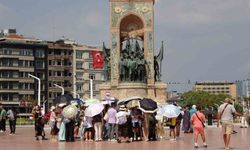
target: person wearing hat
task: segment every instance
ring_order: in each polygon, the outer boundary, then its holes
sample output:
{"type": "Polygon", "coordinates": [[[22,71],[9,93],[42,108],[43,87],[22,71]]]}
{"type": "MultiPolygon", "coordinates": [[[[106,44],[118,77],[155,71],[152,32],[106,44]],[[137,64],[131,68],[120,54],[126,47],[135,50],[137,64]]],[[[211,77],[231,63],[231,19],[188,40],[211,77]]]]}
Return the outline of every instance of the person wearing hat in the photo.
{"type": "MultiPolygon", "coordinates": [[[[189,111],[190,118],[192,118],[192,116],[196,113],[197,109],[196,111],[196,105],[192,105],[192,107],[189,111]]],[[[188,132],[193,133],[193,126],[194,125],[190,124],[190,131],[188,132]]]]}
{"type": "Polygon", "coordinates": [[[221,120],[223,133],[223,138],[225,146],[225,149],[230,149],[229,146],[230,140],[230,136],[233,132],[234,125],[233,124],[233,115],[239,116],[243,116],[241,114],[237,112],[232,104],[230,104],[231,99],[230,98],[226,98],[223,104],[221,104],[218,110],[218,124],[220,119],[220,122],[221,120]]]}
{"type": "Polygon", "coordinates": [[[127,116],[129,115],[125,106],[126,105],[122,105],[119,107],[119,111],[116,115],[116,121],[118,122],[116,122],[118,126],[118,137],[117,142],[120,143],[121,143],[123,137],[126,141],[126,143],[130,143],[128,136],[128,131],[127,116]]]}

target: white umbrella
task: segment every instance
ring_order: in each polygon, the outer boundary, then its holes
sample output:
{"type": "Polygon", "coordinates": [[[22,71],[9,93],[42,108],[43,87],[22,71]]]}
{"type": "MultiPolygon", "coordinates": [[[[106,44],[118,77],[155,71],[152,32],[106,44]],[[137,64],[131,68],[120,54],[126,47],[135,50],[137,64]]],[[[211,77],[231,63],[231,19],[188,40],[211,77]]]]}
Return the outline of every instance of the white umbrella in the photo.
{"type": "Polygon", "coordinates": [[[96,104],[92,104],[87,107],[85,111],[85,116],[92,117],[99,114],[103,111],[104,107],[102,103],[94,103],[96,104]]]}
{"type": "Polygon", "coordinates": [[[87,99],[85,102],[86,107],[87,106],[101,102],[97,99],[87,99]]]}
{"type": "Polygon", "coordinates": [[[179,108],[180,107],[178,107],[174,105],[170,104],[171,105],[166,105],[162,107],[160,113],[161,111],[162,115],[168,117],[166,118],[171,118],[178,117],[181,112],[179,108]]]}
{"type": "Polygon", "coordinates": [[[112,105],[110,104],[118,101],[118,99],[114,97],[105,97],[107,98],[103,99],[101,103],[105,105],[107,104],[112,105]]]}
{"type": "Polygon", "coordinates": [[[75,117],[76,117],[76,116],[78,112],[78,110],[76,106],[74,105],[69,105],[67,106],[63,109],[62,114],[65,118],[71,119],[75,117]]]}

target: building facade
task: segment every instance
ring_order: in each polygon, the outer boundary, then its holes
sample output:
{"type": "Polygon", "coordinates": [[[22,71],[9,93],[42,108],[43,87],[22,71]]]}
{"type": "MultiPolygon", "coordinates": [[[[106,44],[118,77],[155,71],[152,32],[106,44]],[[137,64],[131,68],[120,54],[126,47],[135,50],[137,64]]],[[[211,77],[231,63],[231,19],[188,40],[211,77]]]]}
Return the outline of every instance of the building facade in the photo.
{"type": "Polygon", "coordinates": [[[36,76],[41,79],[41,102],[45,101],[47,98],[47,86],[46,88],[47,75],[46,71],[47,69],[47,65],[46,61],[47,57],[47,46],[46,42],[32,38],[28,38],[23,36],[17,35],[11,29],[12,33],[4,32],[0,38],[0,100],[5,107],[19,107],[20,113],[28,112],[31,108],[36,102],[38,95],[38,86],[37,81],[29,77],[29,74],[36,76]]]}
{"type": "Polygon", "coordinates": [[[236,99],[237,97],[237,91],[236,84],[232,82],[197,82],[194,86],[194,90],[197,91],[203,91],[214,94],[225,94],[231,96],[231,98],[236,99]]]}
{"type": "Polygon", "coordinates": [[[17,107],[21,113],[31,112],[32,106],[37,104],[38,96],[38,81],[30,76],[31,75],[38,77],[41,81],[41,91],[40,93],[41,105],[46,104],[46,106],[50,106],[54,98],[62,94],[62,90],[55,85],[61,86],[64,90],[64,94],[71,94],[75,98],[79,98],[86,99],[90,97],[90,79],[93,79],[93,96],[96,98],[101,98],[99,90],[99,84],[103,82],[103,69],[93,69],[92,65],[93,65],[92,53],[95,49],[101,51],[101,47],[95,47],[78,44],[69,40],[63,39],[56,41],[44,41],[33,38],[29,38],[22,36],[16,34],[15,30],[4,30],[0,35],[0,101],[7,109],[11,107],[17,107]]]}

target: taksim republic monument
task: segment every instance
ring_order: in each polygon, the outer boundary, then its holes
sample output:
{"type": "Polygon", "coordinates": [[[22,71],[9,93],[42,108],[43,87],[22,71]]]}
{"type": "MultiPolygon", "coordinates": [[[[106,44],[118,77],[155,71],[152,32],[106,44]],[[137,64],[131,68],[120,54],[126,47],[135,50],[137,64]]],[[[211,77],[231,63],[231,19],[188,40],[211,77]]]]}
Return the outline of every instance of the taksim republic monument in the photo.
{"type": "Polygon", "coordinates": [[[106,48],[105,44],[103,44],[105,80],[107,81],[99,86],[100,92],[102,96],[109,92],[111,95],[120,99],[136,96],[151,98],[160,103],[165,103],[166,99],[166,93],[167,85],[161,81],[161,62],[163,58],[163,45],[157,56],[154,56],[154,8],[155,0],[110,0],[110,49],[106,48]]]}

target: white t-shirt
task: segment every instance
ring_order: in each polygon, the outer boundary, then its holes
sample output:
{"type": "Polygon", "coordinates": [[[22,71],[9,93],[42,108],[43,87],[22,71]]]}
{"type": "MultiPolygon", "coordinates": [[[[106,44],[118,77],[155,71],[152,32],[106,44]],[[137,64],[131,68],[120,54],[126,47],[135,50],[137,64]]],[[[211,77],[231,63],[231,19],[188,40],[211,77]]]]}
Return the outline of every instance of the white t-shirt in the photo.
{"type": "Polygon", "coordinates": [[[127,116],[129,115],[128,112],[124,111],[119,111],[116,115],[116,124],[123,124],[127,122],[127,116]]]}
{"type": "Polygon", "coordinates": [[[221,113],[222,113],[223,109],[225,108],[225,109],[223,113],[221,117],[221,121],[224,122],[222,121],[226,122],[230,121],[231,123],[233,120],[233,113],[237,112],[236,111],[233,105],[227,103],[223,103],[225,104],[220,105],[218,112],[221,113]],[[226,109],[225,107],[227,105],[226,109]]]}

